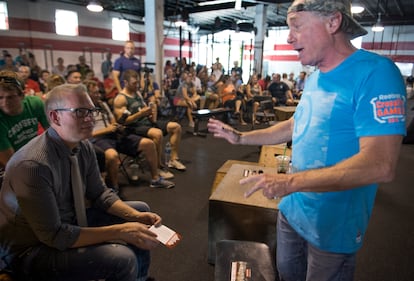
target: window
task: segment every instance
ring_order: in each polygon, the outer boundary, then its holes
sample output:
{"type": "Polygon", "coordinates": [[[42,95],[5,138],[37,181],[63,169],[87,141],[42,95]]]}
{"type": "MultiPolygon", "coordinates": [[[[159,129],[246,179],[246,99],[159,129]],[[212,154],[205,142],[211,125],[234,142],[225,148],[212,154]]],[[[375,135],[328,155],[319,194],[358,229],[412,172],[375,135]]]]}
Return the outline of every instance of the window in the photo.
{"type": "Polygon", "coordinates": [[[76,12],[65,10],[61,10],[57,9],[55,13],[55,17],[56,33],[59,35],[77,36],[78,34],[78,16],[76,12]]]}
{"type": "Polygon", "coordinates": [[[362,46],[363,36],[359,36],[359,37],[353,39],[351,42],[354,46],[355,47],[358,49],[361,49],[362,46]]]}
{"type": "Polygon", "coordinates": [[[0,1],[0,30],[7,30],[9,29],[8,18],[7,3],[3,1],[0,1]]]}
{"type": "Polygon", "coordinates": [[[412,63],[395,62],[395,63],[400,70],[402,75],[405,76],[407,76],[414,75],[414,64],[412,63]]]}
{"type": "Polygon", "coordinates": [[[115,40],[125,41],[130,40],[129,33],[129,21],[127,20],[120,19],[116,18],[112,18],[112,39],[115,40]]]}

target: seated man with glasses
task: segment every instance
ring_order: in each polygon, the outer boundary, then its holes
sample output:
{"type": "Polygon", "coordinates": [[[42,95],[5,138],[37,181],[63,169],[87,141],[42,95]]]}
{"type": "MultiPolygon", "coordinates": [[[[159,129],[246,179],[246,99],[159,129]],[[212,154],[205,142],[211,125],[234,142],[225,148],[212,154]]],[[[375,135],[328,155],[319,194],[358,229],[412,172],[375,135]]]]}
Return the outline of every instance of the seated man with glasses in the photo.
{"type": "Polygon", "coordinates": [[[5,167],[8,161],[13,154],[24,145],[33,138],[38,135],[38,125],[39,123],[45,128],[50,127],[44,111],[44,105],[41,99],[36,96],[25,96],[22,82],[18,78],[14,71],[0,71],[0,169],[5,167]]]}
{"type": "Polygon", "coordinates": [[[53,89],[47,96],[45,102],[46,114],[51,125],[46,132],[32,140],[13,155],[7,166],[3,185],[0,195],[0,259],[4,261],[16,276],[17,280],[49,281],[56,280],[124,280],[147,281],[150,262],[150,251],[159,244],[155,233],[149,230],[150,225],[161,225],[161,218],[158,214],[149,212],[149,207],[145,202],[135,201],[122,201],[112,189],[107,188],[101,178],[93,146],[88,140],[92,135],[95,122],[94,118],[99,112],[91,100],[84,85],[74,85],[64,84],[53,89]],[[83,198],[90,202],[88,209],[83,198]]]}

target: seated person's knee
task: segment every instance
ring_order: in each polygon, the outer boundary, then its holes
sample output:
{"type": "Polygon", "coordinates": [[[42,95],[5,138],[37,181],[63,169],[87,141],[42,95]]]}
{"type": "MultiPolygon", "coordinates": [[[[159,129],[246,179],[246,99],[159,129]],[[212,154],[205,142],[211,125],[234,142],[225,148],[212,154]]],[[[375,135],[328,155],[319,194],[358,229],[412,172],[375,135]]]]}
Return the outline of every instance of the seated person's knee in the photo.
{"type": "Polygon", "coordinates": [[[151,139],[160,140],[161,140],[163,136],[162,130],[161,130],[157,128],[152,128],[148,131],[148,135],[151,139]]]}
{"type": "Polygon", "coordinates": [[[180,133],[181,131],[181,125],[179,123],[175,122],[168,122],[167,127],[167,132],[170,133],[180,133]]]}
{"type": "Polygon", "coordinates": [[[143,151],[143,152],[148,154],[150,152],[155,151],[155,144],[151,139],[147,138],[142,138],[139,144],[138,151],[143,151]]]}
{"type": "Polygon", "coordinates": [[[114,149],[107,149],[105,152],[105,159],[108,161],[112,161],[116,160],[117,161],[119,156],[118,152],[114,149]]]}

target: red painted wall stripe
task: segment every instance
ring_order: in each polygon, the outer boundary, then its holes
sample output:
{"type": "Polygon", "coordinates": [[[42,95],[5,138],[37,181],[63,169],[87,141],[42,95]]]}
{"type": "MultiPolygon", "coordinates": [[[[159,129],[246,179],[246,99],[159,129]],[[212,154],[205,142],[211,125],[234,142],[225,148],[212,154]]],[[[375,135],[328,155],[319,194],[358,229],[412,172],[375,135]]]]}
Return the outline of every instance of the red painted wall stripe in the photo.
{"type": "Polygon", "coordinates": [[[56,32],[54,23],[43,21],[32,19],[25,19],[9,17],[9,26],[10,30],[34,31],[50,33],[54,33],[56,32]]]}
{"type": "Polygon", "coordinates": [[[414,55],[384,55],[389,58],[395,62],[399,62],[412,63],[414,62],[414,55]]]}
{"type": "MultiPolygon", "coordinates": [[[[179,50],[164,50],[164,56],[167,57],[179,57],[179,50]]],[[[192,52],[190,51],[182,51],[182,57],[192,58],[193,56],[192,57],[192,52]]]]}
{"type": "Polygon", "coordinates": [[[273,48],[273,50],[282,51],[290,51],[294,50],[292,46],[292,45],[287,44],[283,44],[277,45],[275,44],[273,48]]]}
{"type": "Polygon", "coordinates": [[[369,49],[380,50],[390,50],[394,51],[409,50],[414,51],[414,42],[403,41],[401,42],[373,42],[375,43],[366,42],[362,43],[362,48],[369,50],[369,49]]]}
{"type": "MultiPolygon", "coordinates": [[[[2,40],[2,48],[17,48],[24,44],[24,47],[30,49],[41,49],[50,48],[50,46],[53,50],[68,51],[76,51],[91,50],[94,52],[101,52],[106,51],[109,49],[114,53],[123,51],[123,44],[115,45],[99,43],[87,42],[80,42],[64,40],[56,40],[36,38],[16,37],[7,37],[7,40],[2,40]]],[[[137,55],[145,53],[145,48],[141,47],[136,47],[136,53],[137,55]]]]}
{"type": "Polygon", "coordinates": [[[298,56],[299,55],[267,55],[263,57],[265,59],[263,60],[278,61],[299,61],[298,56]]]}

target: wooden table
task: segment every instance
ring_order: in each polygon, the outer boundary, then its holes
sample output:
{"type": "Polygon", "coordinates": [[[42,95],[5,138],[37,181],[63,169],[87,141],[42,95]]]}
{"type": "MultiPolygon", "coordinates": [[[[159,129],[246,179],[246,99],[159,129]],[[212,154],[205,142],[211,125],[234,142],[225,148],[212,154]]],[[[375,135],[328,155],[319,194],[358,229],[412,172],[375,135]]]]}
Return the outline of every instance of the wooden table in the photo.
{"type": "Polygon", "coordinates": [[[288,120],[291,116],[292,117],[296,109],[296,106],[276,106],[274,108],[277,120],[280,121],[288,120]]]}

